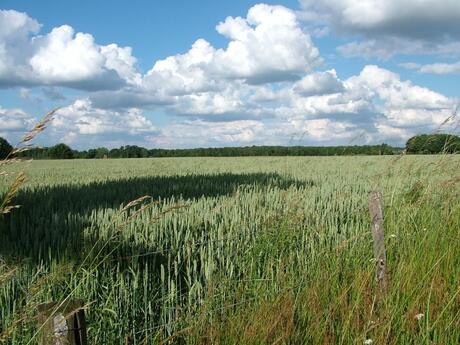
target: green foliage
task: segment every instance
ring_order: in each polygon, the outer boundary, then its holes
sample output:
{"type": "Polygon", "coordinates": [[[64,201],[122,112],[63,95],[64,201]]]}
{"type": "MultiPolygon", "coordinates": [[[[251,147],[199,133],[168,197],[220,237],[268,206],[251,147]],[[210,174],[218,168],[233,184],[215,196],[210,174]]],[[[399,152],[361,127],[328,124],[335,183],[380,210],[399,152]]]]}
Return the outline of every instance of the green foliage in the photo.
{"type": "Polygon", "coordinates": [[[411,138],[407,141],[406,146],[406,152],[416,154],[428,154],[451,153],[456,153],[460,152],[460,137],[454,135],[446,134],[441,134],[428,134],[418,135],[411,138]]]}
{"type": "Polygon", "coordinates": [[[162,149],[154,149],[150,150],[149,157],[207,157],[205,156],[216,157],[247,156],[333,156],[356,155],[391,155],[399,150],[386,144],[380,145],[346,146],[331,146],[327,147],[315,146],[291,146],[287,147],[283,146],[262,146],[240,147],[208,148],[166,150],[162,149]]]}
{"type": "Polygon", "coordinates": [[[65,144],[61,143],[54,146],[48,149],[48,157],[52,159],[71,159],[75,156],[71,148],[65,144]]]}
{"type": "MultiPolygon", "coordinates": [[[[261,146],[239,147],[207,148],[183,149],[148,149],[133,145],[124,146],[109,150],[106,148],[91,149],[86,151],[73,150],[73,157],[90,159],[99,158],[127,158],[168,157],[226,157],[249,156],[337,156],[360,155],[391,155],[399,152],[401,150],[385,144],[379,145],[349,146],[314,147],[300,146],[283,147],[285,146],[261,146]]],[[[51,156],[51,148],[37,148],[22,153],[22,156],[38,159],[55,158],[51,156]]]]}
{"type": "MultiPolygon", "coordinates": [[[[457,345],[460,337],[460,236],[460,190],[457,176],[460,156],[448,160],[435,156],[403,156],[397,160],[393,157],[273,157],[146,159],[119,160],[35,161],[31,164],[28,181],[17,197],[22,207],[0,222],[0,340],[9,345],[36,344],[36,303],[78,298],[90,303],[86,312],[89,344],[362,344],[369,338],[376,344],[436,344],[457,345]],[[374,280],[375,269],[367,206],[369,190],[382,190],[384,197],[385,228],[390,281],[388,295],[379,299],[374,280]],[[127,202],[144,195],[153,197],[127,209],[127,202]]],[[[0,194],[6,190],[0,184],[0,194]]]]}
{"type": "Polygon", "coordinates": [[[142,147],[136,146],[123,146],[118,149],[114,149],[110,150],[109,155],[110,158],[142,158],[149,157],[149,151],[146,149],[142,147]]]}
{"type": "Polygon", "coordinates": [[[9,144],[7,140],[1,137],[0,138],[0,159],[2,159],[6,158],[13,149],[13,147],[9,144]]]}

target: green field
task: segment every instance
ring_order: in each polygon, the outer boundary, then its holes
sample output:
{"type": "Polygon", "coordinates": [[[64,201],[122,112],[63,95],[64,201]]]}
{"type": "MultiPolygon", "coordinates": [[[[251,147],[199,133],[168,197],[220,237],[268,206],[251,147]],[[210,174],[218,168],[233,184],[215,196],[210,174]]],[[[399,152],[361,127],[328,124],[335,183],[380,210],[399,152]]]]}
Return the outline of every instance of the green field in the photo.
{"type": "MultiPolygon", "coordinates": [[[[460,156],[435,156],[186,158],[40,161],[19,163],[10,169],[27,171],[27,180],[15,201],[22,206],[0,220],[0,341],[9,344],[37,344],[36,306],[40,303],[78,298],[87,302],[86,317],[90,344],[360,344],[370,340],[375,344],[460,344],[460,156]],[[371,190],[381,190],[384,196],[386,241],[389,272],[389,291],[382,297],[375,283],[368,196],[371,190]],[[150,196],[132,205],[128,203],[143,196],[150,196]]],[[[0,176],[0,194],[5,192],[11,180],[0,176]]]]}

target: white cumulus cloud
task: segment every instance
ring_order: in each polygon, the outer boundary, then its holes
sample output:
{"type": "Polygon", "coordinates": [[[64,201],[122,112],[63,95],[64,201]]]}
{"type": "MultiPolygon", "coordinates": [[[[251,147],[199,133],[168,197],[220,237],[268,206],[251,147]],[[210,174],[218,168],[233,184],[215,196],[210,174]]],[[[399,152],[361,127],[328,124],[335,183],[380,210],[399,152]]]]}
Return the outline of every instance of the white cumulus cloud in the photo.
{"type": "Polygon", "coordinates": [[[227,17],[225,21],[218,24],[216,30],[230,40],[225,49],[217,49],[204,39],[198,39],[188,52],[157,61],[153,67],[146,75],[144,79],[145,87],[150,89],[161,88],[166,93],[179,95],[194,92],[217,90],[221,89],[231,80],[242,80],[249,84],[261,84],[280,81],[295,80],[321,63],[319,52],[312,42],[309,35],[302,30],[293,11],[285,7],[259,4],[249,10],[246,18],[238,17],[227,17]]]}
{"type": "Polygon", "coordinates": [[[261,83],[273,81],[296,79],[298,75],[309,71],[321,62],[318,49],[314,46],[308,34],[303,32],[293,11],[282,6],[274,6],[259,4],[250,9],[245,19],[229,17],[217,26],[218,32],[231,39],[226,50],[217,50],[215,68],[221,74],[230,78],[244,78],[250,83],[261,83]]]}
{"type": "Polygon", "coordinates": [[[10,109],[0,107],[0,136],[8,140],[12,145],[17,144],[21,137],[29,130],[34,126],[35,120],[29,115],[21,109],[14,108],[10,109]]]}
{"type": "Polygon", "coordinates": [[[130,137],[137,137],[138,142],[146,139],[144,138],[158,131],[151,121],[145,117],[140,109],[134,108],[119,111],[103,109],[94,107],[89,99],[78,99],[69,106],[59,109],[53,119],[51,126],[52,136],[59,141],[63,141],[70,144],[77,142],[81,144],[90,139],[93,140],[98,139],[104,141],[104,139],[109,146],[111,141],[124,136],[128,141],[130,137]]]}
{"type": "Polygon", "coordinates": [[[342,92],[344,89],[343,84],[337,77],[336,70],[331,70],[324,72],[319,72],[307,75],[299,81],[294,85],[294,90],[298,93],[304,96],[308,96],[330,94],[342,92]]]}
{"type": "Polygon", "coordinates": [[[418,86],[409,81],[402,81],[397,74],[370,64],[364,68],[358,76],[350,78],[347,83],[351,89],[370,91],[376,99],[374,102],[376,110],[380,112],[387,118],[389,122],[395,125],[408,127],[421,125],[430,126],[434,126],[438,125],[450,115],[454,105],[454,101],[443,95],[423,87],[418,86]]]}
{"type": "Polygon", "coordinates": [[[104,46],[98,45],[91,34],[76,33],[72,27],[65,25],[55,28],[50,32],[44,35],[38,35],[40,28],[38,22],[23,13],[12,10],[0,10],[0,86],[7,87],[21,85],[29,86],[38,85],[60,85],[90,90],[118,88],[124,85],[133,85],[140,82],[141,77],[135,68],[136,59],[132,56],[130,47],[119,47],[115,44],[104,46]]]}
{"type": "Polygon", "coordinates": [[[5,109],[0,106],[0,133],[15,132],[24,132],[31,129],[34,124],[34,119],[22,110],[13,108],[14,109],[5,109]]]}

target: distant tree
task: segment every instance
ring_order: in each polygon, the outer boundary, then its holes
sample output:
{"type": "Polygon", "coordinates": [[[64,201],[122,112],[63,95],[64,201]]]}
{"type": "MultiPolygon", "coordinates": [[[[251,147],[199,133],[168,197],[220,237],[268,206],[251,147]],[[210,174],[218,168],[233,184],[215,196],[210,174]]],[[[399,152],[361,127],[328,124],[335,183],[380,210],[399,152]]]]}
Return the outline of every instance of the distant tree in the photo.
{"type": "Polygon", "coordinates": [[[81,151],[75,150],[71,150],[73,151],[73,158],[76,159],[84,159],[88,158],[88,151],[85,150],[81,151]]]}
{"type": "Polygon", "coordinates": [[[407,141],[406,146],[406,152],[414,154],[426,154],[449,153],[456,153],[460,152],[460,137],[454,135],[446,134],[425,134],[419,135],[412,137],[407,141]]]}
{"type": "Polygon", "coordinates": [[[49,148],[48,153],[49,151],[49,158],[54,159],[70,159],[74,158],[74,154],[71,148],[65,144],[61,143],[49,148]]]}
{"type": "Polygon", "coordinates": [[[129,146],[124,146],[120,147],[117,151],[113,150],[110,151],[111,156],[115,158],[119,157],[122,158],[140,158],[147,157],[149,156],[149,152],[150,151],[145,148],[134,145],[127,145],[129,146]]]}
{"type": "Polygon", "coordinates": [[[7,140],[1,137],[0,138],[0,159],[4,159],[5,158],[9,155],[13,148],[8,142],[7,140]]]}
{"type": "Polygon", "coordinates": [[[109,150],[107,148],[101,147],[96,149],[96,153],[95,158],[100,159],[107,158],[109,154],[109,150]]]}
{"type": "Polygon", "coordinates": [[[120,149],[116,148],[109,150],[109,154],[108,157],[111,158],[120,158],[120,149]]]}
{"type": "Polygon", "coordinates": [[[383,143],[382,144],[380,147],[380,151],[379,154],[382,155],[392,155],[393,153],[393,148],[387,144],[383,143]]]}
{"type": "Polygon", "coordinates": [[[93,159],[91,158],[101,159],[108,156],[109,155],[109,151],[107,148],[101,147],[96,149],[91,149],[87,151],[86,158],[93,159]]]}

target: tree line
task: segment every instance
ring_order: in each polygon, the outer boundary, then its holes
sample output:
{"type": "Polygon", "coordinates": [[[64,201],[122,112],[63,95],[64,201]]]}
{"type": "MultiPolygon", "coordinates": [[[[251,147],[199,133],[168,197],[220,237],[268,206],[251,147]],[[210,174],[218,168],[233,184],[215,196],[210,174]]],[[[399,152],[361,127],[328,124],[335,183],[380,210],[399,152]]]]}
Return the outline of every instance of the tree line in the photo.
{"type": "MultiPolygon", "coordinates": [[[[387,144],[373,145],[325,146],[257,146],[210,148],[176,149],[149,149],[134,145],[122,146],[118,148],[108,149],[103,147],[80,151],[71,149],[68,145],[62,143],[51,147],[35,148],[19,153],[18,157],[38,159],[92,159],[115,158],[184,157],[223,157],[246,156],[331,156],[354,155],[390,155],[402,152],[403,148],[393,147],[387,144]]],[[[460,137],[446,134],[423,134],[411,138],[407,141],[405,149],[407,153],[416,154],[455,153],[460,152],[460,137]]],[[[12,148],[10,144],[4,139],[0,137],[0,158],[5,157],[12,148]]]]}

